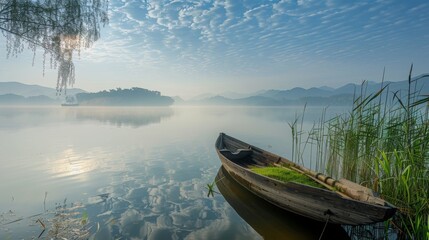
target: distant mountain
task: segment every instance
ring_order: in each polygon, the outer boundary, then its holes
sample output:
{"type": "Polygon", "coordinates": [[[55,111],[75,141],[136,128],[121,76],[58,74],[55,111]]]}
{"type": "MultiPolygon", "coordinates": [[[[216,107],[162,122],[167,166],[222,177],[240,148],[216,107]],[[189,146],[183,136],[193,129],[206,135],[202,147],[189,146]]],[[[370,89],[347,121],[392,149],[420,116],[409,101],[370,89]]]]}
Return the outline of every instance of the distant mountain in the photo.
{"type": "Polygon", "coordinates": [[[249,97],[240,99],[236,99],[235,102],[239,105],[243,105],[262,106],[276,106],[283,105],[281,101],[274,99],[266,97],[260,96],[253,96],[249,97]]]}
{"type": "Polygon", "coordinates": [[[2,94],[4,95],[0,95],[0,105],[46,105],[59,104],[59,100],[56,100],[43,95],[39,96],[34,96],[26,97],[14,94],[2,94]]]}
{"type": "MultiPolygon", "coordinates": [[[[324,86],[317,88],[315,87],[307,89],[297,87],[289,90],[273,90],[261,91],[252,96],[242,97],[242,94],[235,94],[229,91],[228,94],[213,96],[209,94],[204,94],[209,97],[204,98],[201,96],[191,101],[186,101],[185,104],[220,105],[237,105],[260,106],[302,105],[306,103],[312,105],[352,105],[354,96],[363,93],[367,96],[375,93],[387,85],[385,92],[394,93],[398,93],[398,96],[405,96],[409,85],[408,80],[396,82],[366,82],[363,85],[350,83],[336,89],[324,86]]],[[[412,79],[412,92],[417,91],[421,94],[429,95],[429,74],[418,76],[412,79]],[[414,80],[419,79],[418,82],[414,80]]]]}
{"type": "Polygon", "coordinates": [[[0,95],[0,104],[6,104],[23,103],[25,101],[25,97],[19,95],[13,94],[2,94],[4,95],[0,95]]]}
{"type": "Polygon", "coordinates": [[[206,105],[234,105],[234,100],[232,99],[226,98],[222,96],[218,95],[216,96],[215,96],[200,100],[201,101],[191,101],[193,102],[202,103],[206,105]]]}
{"type": "MultiPolygon", "coordinates": [[[[56,95],[56,91],[54,88],[50,88],[37,85],[29,85],[16,82],[0,82],[0,105],[48,105],[53,104],[58,105],[66,101],[66,97],[75,96],[78,104],[83,105],[106,106],[167,106],[174,103],[174,99],[167,96],[163,96],[157,91],[152,91],[142,88],[120,89],[120,88],[107,91],[102,91],[95,93],[88,93],[81,89],[67,89],[67,96],[63,93],[59,96],[56,95]]],[[[175,97],[175,101],[183,101],[179,97],[175,97]]]]}
{"type": "Polygon", "coordinates": [[[334,88],[326,86],[321,86],[323,87],[319,87],[319,89],[329,91],[333,91],[334,89],[334,88]]]}
{"type": "MultiPolygon", "coordinates": [[[[43,95],[52,98],[57,98],[56,92],[57,93],[55,88],[51,88],[38,85],[30,85],[17,82],[0,82],[0,95],[8,94],[12,94],[19,95],[25,97],[39,96],[43,95]]],[[[76,88],[70,88],[72,89],[67,89],[67,95],[74,95],[78,93],[87,92],[83,90],[76,88]]]]}
{"type": "Polygon", "coordinates": [[[200,94],[187,100],[187,101],[192,102],[197,102],[202,100],[205,101],[210,98],[223,97],[229,99],[240,99],[258,95],[262,94],[267,91],[265,90],[260,90],[260,91],[249,93],[241,93],[230,91],[228,91],[216,94],[210,93],[206,93],[200,94]]]}
{"type": "Polygon", "coordinates": [[[179,105],[184,103],[185,102],[181,97],[177,96],[172,96],[174,97],[170,97],[174,100],[174,104],[179,105]]]}
{"type": "Polygon", "coordinates": [[[215,94],[209,93],[204,93],[199,95],[198,95],[194,97],[193,97],[187,101],[193,102],[207,99],[217,96],[215,94]]]}
{"type": "MultiPolygon", "coordinates": [[[[348,84],[334,90],[336,94],[355,94],[360,95],[361,91],[367,94],[375,93],[381,89],[382,87],[387,86],[386,90],[390,93],[394,93],[396,92],[400,95],[405,95],[408,90],[409,85],[408,80],[403,80],[405,81],[401,81],[395,82],[387,81],[383,83],[379,82],[378,83],[374,82],[368,82],[363,86],[355,84],[348,84]]],[[[415,90],[421,94],[429,94],[429,75],[420,75],[412,79],[411,88],[411,93],[415,90]],[[414,80],[418,79],[418,81],[414,80]]]]}
{"type": "MultiPolygon", "coordinates": [[[[208,93],[199,95],[189,100],[185,101],[178,96],[174,97],[161,96],[160,92],[139,88],[123,89],[119,89],[94,93],[87,93],[81,89],[71,89],[67,90],[68,95],[76,94],[78,102],[82,105],[113,105],[120,106],[124,105],[147,106],[164,106],[173,104],[184,105],[217,105],[270,106],[302,105],[306,103],[310,105],[351,105],[355,95],[361,95],[361,91],[367,96],[378,91],[384,86],[389,85],[384,92],[395,93],[400,97],[405,98],[409,84],[407,80],[395,82],[366,82],[363,85],[350,83],[338,88],[332,88],[325,86],[306,89],[297,87],[289,90],[263,90],[253,93],[248,94],[236,93],[229,91],[216,95],[208,93]]],[[[57,98],[55,89],[36,85],[30,85],[14,82],[0,82],[0,104],[56,104],[64,98],[57,98]]],[[[429,95],[429,73],[412,78],[411,93],[416,91],[421,95],[429,95]]]]}
{"type": "Polygon", "coordinates": [[[254,96],[257,96],[262,94],[267,91],[265,90],[261,90],[256,92],[250,93],[240,93],[229,91],[221,93],[218,95],[220,96],[231,99],[239,99],[246,98],[254,96]]]}
{"type": "Polygon", "coordinates": [[[267,97],[281,101],[296,100],[305,97],[313,96],[314,97],[326,97],[334,95],[332,91],[325,90],[318,88],[314,88],[306,89],[297,87],[290,90],[271,90],[267,91],[259,96],[267,97]]]}

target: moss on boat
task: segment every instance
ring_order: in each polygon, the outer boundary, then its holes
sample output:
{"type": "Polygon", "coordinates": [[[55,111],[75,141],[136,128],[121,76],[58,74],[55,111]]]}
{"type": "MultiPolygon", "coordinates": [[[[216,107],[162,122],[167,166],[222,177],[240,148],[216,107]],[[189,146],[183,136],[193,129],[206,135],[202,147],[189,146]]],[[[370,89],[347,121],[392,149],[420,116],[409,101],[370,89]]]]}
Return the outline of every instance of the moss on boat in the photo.
{"type": "Polygon", "coordinates": [[[252,167],[251,170],[256,173],[265,176],[278,180],[285,182],[294,182],[307,185],[314,187],[320,188],[324,188],[324,186],[323,186],[307,176],[284,167],[252,167]]]}

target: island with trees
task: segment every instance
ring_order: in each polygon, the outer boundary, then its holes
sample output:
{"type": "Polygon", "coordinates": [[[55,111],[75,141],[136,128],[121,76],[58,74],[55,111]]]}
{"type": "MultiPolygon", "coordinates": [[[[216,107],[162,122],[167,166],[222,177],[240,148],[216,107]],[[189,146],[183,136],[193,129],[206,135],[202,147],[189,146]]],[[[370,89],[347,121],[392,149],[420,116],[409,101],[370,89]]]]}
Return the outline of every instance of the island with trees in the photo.
{"type": "Polygon", "coordinates": [[[106,91],[106,90],[94,93],[79,93],[75,96],[79,105],[104,106],[168,106],[173,104],[174,100],[170,97],[166,96],[162,96],[160,92],[141,88],[134,87],[130,89],[123,89],[119,88],[106,91]]]}

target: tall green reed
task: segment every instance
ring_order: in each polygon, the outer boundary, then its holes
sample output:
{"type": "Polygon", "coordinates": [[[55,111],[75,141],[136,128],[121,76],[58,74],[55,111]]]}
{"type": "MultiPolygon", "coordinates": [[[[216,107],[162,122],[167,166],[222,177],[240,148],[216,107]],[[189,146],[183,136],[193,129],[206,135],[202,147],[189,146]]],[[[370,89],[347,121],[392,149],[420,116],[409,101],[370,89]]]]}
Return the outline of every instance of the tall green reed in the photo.
{"type": "MultiPolygon", "coordinates": [[[[354,97],[353,108],[349,113],[335,117],[325,122],[322,121],[309,132],[308,136],[309,141],[302,142],[303,131],[295,132],[294,139],[294,151],[302,151],[306,148],[298,147],[300,143],[315,145],[317,150],[316,167],[324,167],[327,173],[337,178],[343,177],[368,187],[380,193],[382,197],[398,207],[398,214],[387,224],[392,228],[396,229],[399,237],[415,239],[429,239],[429,129],[428,110],[429,96],[423,96],[418,88],[417,82],[428,74],[412,80],[412,65],[408,77],[408,87],[405,91],[389,92],[389,84],[384,84],[384,70],[381,88],[375,93],[367,94],[367,82],[363,83],[360,90],[354,97]]],[[[300,128],[295,120],[294,129],[300,128]]]]}

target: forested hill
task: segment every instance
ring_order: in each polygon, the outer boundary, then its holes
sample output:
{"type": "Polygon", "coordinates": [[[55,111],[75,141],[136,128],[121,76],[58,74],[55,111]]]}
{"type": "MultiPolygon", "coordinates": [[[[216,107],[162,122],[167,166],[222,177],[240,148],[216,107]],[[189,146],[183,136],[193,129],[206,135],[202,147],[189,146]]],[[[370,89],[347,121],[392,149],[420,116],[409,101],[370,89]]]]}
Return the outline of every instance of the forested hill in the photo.
{"type": "Polygon", "coordinates": [[[107,91],[103,91],[95,93],[80,93],[76,95],[76,99],[80,105],[86,105],[109,106],[165,106],[172,105],[175,101],[170,97],[166,96],[162,96],[160,92],[135,87],[130,89],[124,89],[118,88],[107,91]]]}

